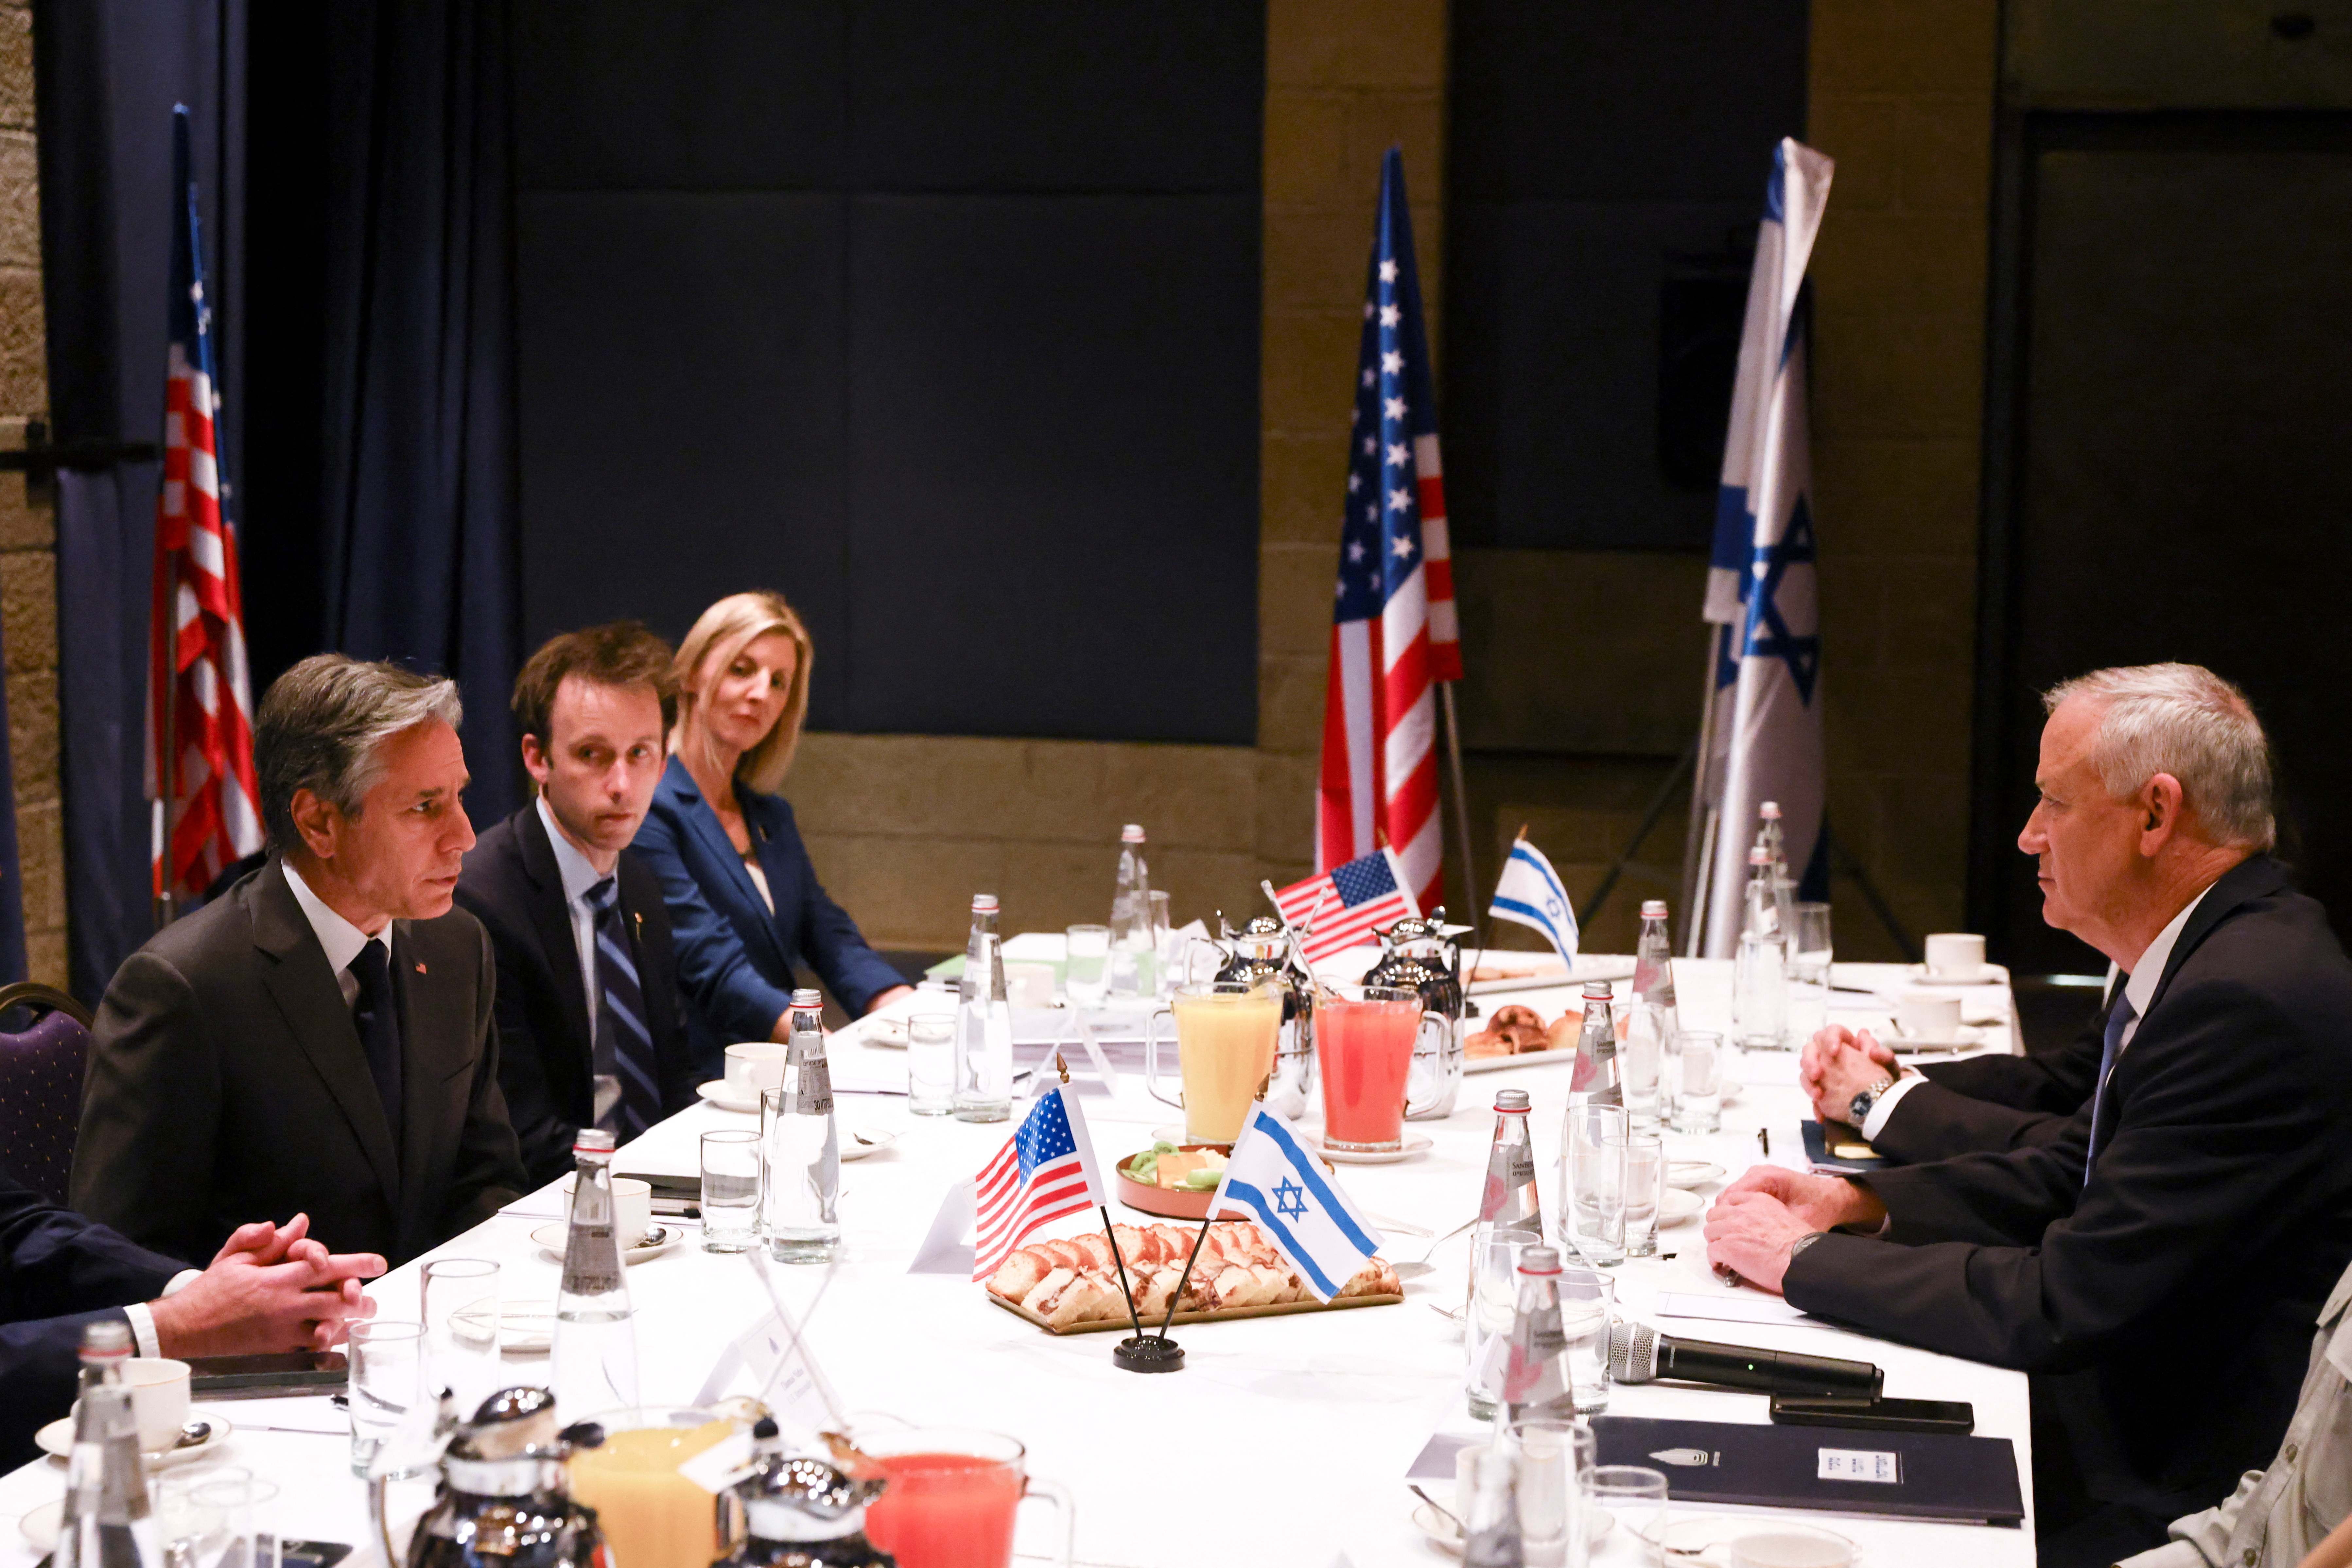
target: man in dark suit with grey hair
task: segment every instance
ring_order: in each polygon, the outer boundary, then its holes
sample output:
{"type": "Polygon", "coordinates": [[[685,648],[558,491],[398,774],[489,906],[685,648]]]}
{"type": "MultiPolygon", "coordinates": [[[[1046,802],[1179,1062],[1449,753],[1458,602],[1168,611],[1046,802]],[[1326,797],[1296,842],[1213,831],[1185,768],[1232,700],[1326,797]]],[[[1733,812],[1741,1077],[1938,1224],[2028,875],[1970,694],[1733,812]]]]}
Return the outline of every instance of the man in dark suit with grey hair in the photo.
{"type": "Polygon", "coordinates": [[[308,1212],[312,1235],[331,1249],[379,1253],[396,1266],[489,1215],[520,1192],[523,1175],[497,1075],[491,946],[478,921],[451,906],[464,853],[475,841],[460,797],[467,778],[457,728],[462,715],[455,683],[334,654],[305,658],[271,684],[256,720],[255,756],[271,858],[217,900],[160,932],[117,971],[96,1019],[73,1173],[73,1206],[144,1246],[179,1258],[210,1257],[247,1215],[308,1212]]]}
{"type": "Polygon", "coordinates": [[[1759,1165],[1731,1185],[1707,1218],[1708,1257],[1808,1311],[1908,1343],[2032,1373],[2036,1524],[2043,1564],[2103,1564],[2164,1541],[2167,1521],[2227,1495],[2242,1473],[2269,1462],[2294,1410],[2314,1324],[2352,1251],[2352,968],[2318,903],[2295,892],[2273,858],[2268,746],[2244,695],[2204,668],[2177,664],[2098,671],[2051,691],[2035,782],[2041,797],[2019,841],[2038,863],[2045,919],[2105,952],[2125,978],[2106,1017],[2089,1101],[2053,1141],[1840,1179],[1759,1165]]]}

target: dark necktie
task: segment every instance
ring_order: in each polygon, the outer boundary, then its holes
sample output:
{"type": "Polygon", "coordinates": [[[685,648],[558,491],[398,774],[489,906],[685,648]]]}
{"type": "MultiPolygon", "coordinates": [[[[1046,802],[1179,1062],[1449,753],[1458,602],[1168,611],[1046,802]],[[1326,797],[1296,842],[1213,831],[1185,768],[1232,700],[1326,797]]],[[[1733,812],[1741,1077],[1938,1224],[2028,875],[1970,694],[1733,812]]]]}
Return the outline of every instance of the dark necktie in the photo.
{"type": "Polygon", "coordinates": [[[371,938],[347,967],[359,984],[353,1019],[397,1150],[401,1140],[403,1093],[402,1051],[397,1011],[390,976],[387,944],[371,938]]]}
{"type": "Polygon", "coordinates": [[[2123,988],[2130,977],[2118,976],[2116,992],[2111,1005],[2104,1037],[2104,1047],[2093,1104],[2090,1131],[2086,1145],[2084,1184],[2087,1187],[2102,1136],[2105,1093],[2121,1046],[2123,1033],[2137,1015],[2123,988]]]}
{"type": "Polygon", "coordinates": [[[585,894],[594,912],[596,971],[600,992],[596,1044],[598,1059],[610,1061],[622,1087],[615,1131],[624,1141],[640,1135],[661,1118],[661,1099],[643,996],[614,877],[604,878],[585,894]]]}

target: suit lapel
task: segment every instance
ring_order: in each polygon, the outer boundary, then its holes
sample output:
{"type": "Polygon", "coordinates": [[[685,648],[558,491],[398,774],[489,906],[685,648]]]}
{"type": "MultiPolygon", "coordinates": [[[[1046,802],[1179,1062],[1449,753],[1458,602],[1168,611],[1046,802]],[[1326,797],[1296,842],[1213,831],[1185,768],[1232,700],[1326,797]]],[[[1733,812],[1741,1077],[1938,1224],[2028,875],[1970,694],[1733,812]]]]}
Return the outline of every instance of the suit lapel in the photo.
{"type": "Polygon", "coordinates": [[[403,1098],[401,1223],[404,1230],[427,1195],[420,1186],[434,1168],[435,1142],[445,1128],[436,1097],[448,1070],[447,1042],[469,1038],[468,1020],[451,1020],[445,1002],[449,987],[430,984],[410,920],[394,921],[390,968],[400,1018],[403,1058],[403,1098]]]}
{"type": "MultiPolygon", "coordinates": [[[[589,1016],[581,973],[578,946],[555,853],[536,804],[526,805],[518,816],[516,838],[527,879],[530,885],[530,918],[551,970],[559,1003],[571,1038],[591,1040],[589,1016]]],[[[583,1070],[569,1090],[585,1093],[585,1061],[575,1061],[567,1054],[562,1060],[568,1075],[575,1066],[583,1070]]],[[[572,1091],[559,1097],[559,1103],[569,1103],[572,1091]]]]}
{"type": "MultiPolygon", "coordinates": [[[[761,941],[774,957],[790,966],[776,932],[776,925],[750,875],[711,805],[704,799],[680,760],[673,756],[670,764],[678,780],[684,818],[711,853],[727,868],[740,905],[762,918],[755,920],[761,941]]],[[[753,830],[755,854],[766,848],[753,822],[752,809],[745,808],[746,827],[753,830]]],[[[738,786],[739,805],[747,793],[738,786]]],[[[772,875],[771,896],[775,892],[772,875]]],[[[762,854],[762,870],[768,868],[762,854]]]]}
{"type": "Polygon", "coordinates": [[[251,906],[256,946],[275,960],[265,973],[264,982],[296,1043],[334,1097],[388,1198],[399,1199],[400,1169],[392,1131],[349,1008],[313,931],[285,879],[282,866],[274,858],[254,883],[251,906]]]}

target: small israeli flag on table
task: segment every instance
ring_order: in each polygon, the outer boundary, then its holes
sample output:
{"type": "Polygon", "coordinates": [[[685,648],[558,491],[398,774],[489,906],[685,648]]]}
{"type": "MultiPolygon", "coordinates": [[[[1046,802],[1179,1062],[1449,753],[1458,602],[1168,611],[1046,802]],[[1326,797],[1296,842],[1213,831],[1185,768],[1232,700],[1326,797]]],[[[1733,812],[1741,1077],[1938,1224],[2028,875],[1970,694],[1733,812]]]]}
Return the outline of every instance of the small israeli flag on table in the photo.
{"type": "Polygon", "coordinates": [[[1379,1249],[1384,1237],[1350,1204],[1319,1163],[1293,1132],[1261,1105],[1253,1104],[1231,1151],[1224,1173],[1207,1210],[1212,1216],[1227,1214],[1255,1218],[1319,1301],[1328,1302],[1379,1249]]]}
{"type": "Polygon", "coordinates": [[[1522,836],[1515,839],[1488,911],[1491,915],[1535,929],[1549,940],[1564,963],[1573,969],[1580,939],[1579,927],[1565,889],[1547,858],[1522,836]]]}

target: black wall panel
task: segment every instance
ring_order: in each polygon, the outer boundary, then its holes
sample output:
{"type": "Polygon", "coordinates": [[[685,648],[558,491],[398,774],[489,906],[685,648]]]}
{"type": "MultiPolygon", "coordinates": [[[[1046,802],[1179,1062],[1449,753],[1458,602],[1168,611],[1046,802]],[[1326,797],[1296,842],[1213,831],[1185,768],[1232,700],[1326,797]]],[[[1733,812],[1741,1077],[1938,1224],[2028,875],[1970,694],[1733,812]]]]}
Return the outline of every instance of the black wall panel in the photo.
{"type": "Polygon", "coordinates": [[[1255,739],[1262,0],[1160,9],[1070,5],[638,3],[525,0],[519,5],[525,576],[530,635],[630,612],[677,636],[710,598],[751,584],[780,587],[807,615],[819,647],[812,721],[831,729],[1249,742],[1255,739]]]}

